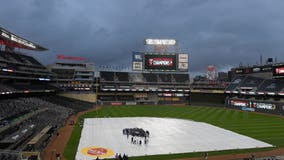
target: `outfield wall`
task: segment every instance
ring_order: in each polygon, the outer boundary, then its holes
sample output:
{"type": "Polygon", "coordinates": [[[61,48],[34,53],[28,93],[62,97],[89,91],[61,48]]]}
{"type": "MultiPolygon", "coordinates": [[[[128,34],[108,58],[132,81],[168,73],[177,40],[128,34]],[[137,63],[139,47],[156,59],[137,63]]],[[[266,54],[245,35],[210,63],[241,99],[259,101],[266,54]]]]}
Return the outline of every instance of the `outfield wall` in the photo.
{"type": "Polygon", "coordinates": [[[190,98],[190,104],[193,105],[202,105],[218,107],[224,107],[225,101],[225,94],[221,93],[192,93],[191,91],[190,98]]]}
{"type": "Polygon", "coordinates": [[[171,105],[185,105],[189,103],[189,101],[190,93],[186,92],[187,93],[179,92],[181,93],[161,92],[152,92],[148,91],[150,92],[109,92],[99,93],[98,96],[98,104],[103,105],[137,105],[135,104],[144,105],[155,105],[160,104],[171,105]]]}
{"type": "Polygon", "coordinates": [[[284,115],[284,103],[280,101],[261,100],[250,99],[232,98],[227,98],[225,103],[226,107],[231,108],[237,109],[245,111],[258,112],[267,113],[271,114],[284,115]]]}

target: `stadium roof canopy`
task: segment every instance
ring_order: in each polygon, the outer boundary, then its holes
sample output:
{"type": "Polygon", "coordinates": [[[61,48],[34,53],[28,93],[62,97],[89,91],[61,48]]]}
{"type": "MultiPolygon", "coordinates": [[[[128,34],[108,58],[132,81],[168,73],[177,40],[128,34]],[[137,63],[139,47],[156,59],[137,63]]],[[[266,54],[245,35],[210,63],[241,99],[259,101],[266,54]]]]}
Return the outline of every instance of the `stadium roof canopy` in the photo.
{"type": "Polygon", "coordinates": [[[48,49],[39,45],[25,39],[12,33],[5,29],[0,27],[0,44],[7,45],[5,46],[16,48],[21,48],[31,50],[40,51],[44,51],[48,49]]]}

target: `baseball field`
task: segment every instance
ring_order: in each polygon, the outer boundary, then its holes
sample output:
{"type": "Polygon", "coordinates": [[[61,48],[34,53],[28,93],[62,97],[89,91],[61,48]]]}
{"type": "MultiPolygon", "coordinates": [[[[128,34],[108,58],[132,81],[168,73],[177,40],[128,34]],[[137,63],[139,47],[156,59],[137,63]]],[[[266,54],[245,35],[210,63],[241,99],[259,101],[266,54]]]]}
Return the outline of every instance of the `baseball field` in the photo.
{"type": "MultiPolygon", "coordinates": [[[[271,144],[276,147],[264,148],[245,149],[235,150],[217,151],[209,152],[210,155],[218,155],[244,153],[271,150],[277,148],[284,147],[284,118],[275,116],[250,112],[246,112],[223,108],[203,107],[183,106],[185,107],[161,106],[108,106],[85,114],[80,117],[74,128],[71,136],[64,151],[64,155],[67,160],[73,160],[76,154],[81,135],[82,127],[80,121],[85,118],[120,117],[156,117],[185,119],[208,123],[249,137],[271,144]]],[[[135,160],[146,159],[159,160],[195,157],[200,157],[204,153],[185,153],[181,154],[159,155],[144,157],[130,157],[135,160]]]]}

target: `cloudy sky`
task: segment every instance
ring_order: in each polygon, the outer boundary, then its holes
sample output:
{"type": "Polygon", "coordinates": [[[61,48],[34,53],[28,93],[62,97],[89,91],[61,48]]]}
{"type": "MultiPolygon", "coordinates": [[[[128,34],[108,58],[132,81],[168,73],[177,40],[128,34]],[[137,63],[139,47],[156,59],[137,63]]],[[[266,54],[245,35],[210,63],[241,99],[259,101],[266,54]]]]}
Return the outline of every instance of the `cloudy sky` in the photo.
{"type": "Polygon", "coordinates": [[[31,53],[35,56],[44,64],[49,64],[55,62],[57,54],[63,54],[71,56],[80,56],[85,57],[90,61],[94,62],[96,66],[105,65],[115,65],[120,66],[131,65],[131,51],[140,51],[144,49],[143,40],[146,38],[173,38],[178,40],[181,51],[189,53],[190,57],[190,73],[193,74],[205,72],[207,65],[216,65],[219,70],[226,70],[231,67],[239,65],[241,61],[243,65],[259,63],[259,55],[262,54],[264,58],[273,57],[280,61],[284,61],[284,0],[14,0],[6,1],[2,0],[0,8],[0,26],[32,41],[36,42],[49,49],[49,51],[38,53],[31,53]]]}

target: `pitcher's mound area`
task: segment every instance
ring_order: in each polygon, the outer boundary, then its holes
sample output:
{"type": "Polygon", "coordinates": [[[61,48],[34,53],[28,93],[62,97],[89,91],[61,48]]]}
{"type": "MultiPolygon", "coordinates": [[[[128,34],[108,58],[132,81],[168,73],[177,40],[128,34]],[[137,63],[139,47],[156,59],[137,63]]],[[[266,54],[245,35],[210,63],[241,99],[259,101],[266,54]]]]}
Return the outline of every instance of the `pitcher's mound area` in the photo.
{"type": "Polygon", "coordinates": [[[219,150],[242,149],[250,148],[273,147],[270,144],[224,129],[205,123],[186,120],[167,118],[135,117],[133,118],[95,118],[85,119],[80,141],[76,156],[76,160],[91,160],[97,157],[106,158],[113,158],[116,153],[126,154],[129,156],[142,156],[149,155],[168,154],[193,152],[214,151],[219,150]],[[149,131],[149,138],[148,136],[145,145],[145,137],[134,136],[133,139],[136,143],[131,142],[132,136],[123,135],[123,128],[140,128],[146,131],[149,131]]]}

